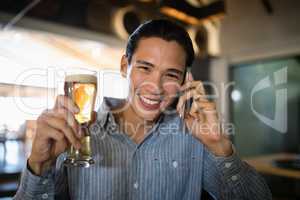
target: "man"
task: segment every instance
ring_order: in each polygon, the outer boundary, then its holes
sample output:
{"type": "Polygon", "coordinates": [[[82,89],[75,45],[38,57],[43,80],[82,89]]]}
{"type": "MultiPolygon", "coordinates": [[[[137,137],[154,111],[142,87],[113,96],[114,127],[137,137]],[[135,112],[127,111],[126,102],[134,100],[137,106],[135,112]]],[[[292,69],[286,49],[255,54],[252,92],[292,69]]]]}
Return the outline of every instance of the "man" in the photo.
{"type": "Polygon", "coordinates": [[[97,119],[91,126],[93,156],[96,163],[89,168],[64,167],[62,163],[66,155],[64,153],[69,143],[80,149],[79,140],[81,136],[73,116],[78,110],[71,100],[63,96],[58,97],[54,108],[43,113],[37,120],[37,130],[27,167],[23,173],[21,183],[15,199],[107,199],[120,200],[126,199],[147,200],[199,200],[203,190],[215,199],[231,200],[236,199],[266,200],[271,199],[271,195],[263,179],[249,166],[240,160],[233,148],[231,142],[221,130],[214,103],[209,101],[205,97],[205,91],[200,81],[194,81],[186,68],[193,63],[194,55],[191,41],[185,30],[177,25],[165,20],[153,20],[141,25],[130,37],[126,49],[126,53],[121,60],[121,74],[130,80],[130,91],[127,99],[123,100],[111,99],[106,99],[97,114],[97,119]],[[190,108],[186,108],[186,101],[193,100],[190,108]]]}

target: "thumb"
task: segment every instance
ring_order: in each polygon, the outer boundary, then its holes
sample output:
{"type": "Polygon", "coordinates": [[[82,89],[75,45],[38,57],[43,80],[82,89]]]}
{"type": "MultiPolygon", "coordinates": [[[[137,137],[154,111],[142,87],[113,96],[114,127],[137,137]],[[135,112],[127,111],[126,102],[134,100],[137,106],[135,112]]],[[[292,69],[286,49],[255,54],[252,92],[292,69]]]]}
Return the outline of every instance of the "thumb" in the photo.
{"type": "Polygon", "coordinates": [[[97,117],[97,112],[93,111],[92,114],[91,119],[91,123],[95,122],[95,121],[97,117]]]}
{"type": "Polygon", "coordinates": [[[186,78],[187,81],[193,81],[194,79],[192,74],[190,70],[188,70],[186,78]]]}

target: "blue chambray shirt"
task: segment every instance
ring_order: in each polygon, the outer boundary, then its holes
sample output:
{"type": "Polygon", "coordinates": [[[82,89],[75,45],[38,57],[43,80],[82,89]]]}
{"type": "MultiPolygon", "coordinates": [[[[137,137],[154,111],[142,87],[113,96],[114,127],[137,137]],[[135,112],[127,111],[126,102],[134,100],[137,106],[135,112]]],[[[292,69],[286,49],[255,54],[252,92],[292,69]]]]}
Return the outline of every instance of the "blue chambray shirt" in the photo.
{"type": "Polygon", "coordinates": [[[106,98],[100,108],[96,122],[90,127],[92,140],[92,148],[95,164],[88,168],[70,167],[66,168],[62,164],[66,154],[60,155],[53,167],[41,176],[34,175],[28,168],[24,169],[19,189],[14,198],[15,200],[44,199],[107,200],[200,200],[202,190],[206,190],[214,199],[232,200],[236,199],[267,200],[272,198],[267,186],[262,178],[249,166],[240,160],[236,153],[229,157],[216,157],[207,150],[204,145],[192,136],[185,127],[183,120],[176,114],[163,114],[155,125],[148,133],[144,140],[139,144],[134,143],[125,133],[120,132],[110,109],[120,104],[122,100],[106,98]]]}

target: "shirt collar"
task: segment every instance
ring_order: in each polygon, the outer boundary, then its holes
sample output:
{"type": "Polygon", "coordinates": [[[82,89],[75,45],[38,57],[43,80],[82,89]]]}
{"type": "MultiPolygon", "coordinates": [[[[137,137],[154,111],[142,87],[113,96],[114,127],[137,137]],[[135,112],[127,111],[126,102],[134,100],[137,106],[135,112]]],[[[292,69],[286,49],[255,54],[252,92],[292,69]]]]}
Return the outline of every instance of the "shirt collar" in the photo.
{"type": "Polygon", "coordinates": [[[115,108],[119,108],[123,103],[124,105],[125,99],[120,99],[108,97],[104,97],[103,101],[100,107],[97,112],[97,120],[100,125],[100,126],[104,128],[108,124],[113,124],[115,127],[116,125],[116,124],[115,120],[111,111],[115,108]]]}

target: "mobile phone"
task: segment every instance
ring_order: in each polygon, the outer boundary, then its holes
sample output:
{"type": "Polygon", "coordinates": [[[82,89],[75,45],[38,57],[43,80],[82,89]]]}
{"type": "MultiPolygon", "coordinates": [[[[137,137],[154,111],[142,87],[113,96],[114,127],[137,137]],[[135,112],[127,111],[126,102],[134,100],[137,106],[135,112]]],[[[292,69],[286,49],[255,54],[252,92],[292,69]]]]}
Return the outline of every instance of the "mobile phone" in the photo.
{"type": "MultiPolygon", "coordinates": [[[[171,103],[170,108],[175,109],[177,108],[177,105],[180,97],[186,93],[180,92],[178,92],[176,96],[176,98],[172,104],[171,103]]],[[[184,108],[185,112],[189,112],[189,111],[191,108],[193,102],[193,98],[191,98],[187,100],[184,106],[184,108]]],[[[186,83],[187,79],[188,72],[191,72],[191,69],[188,67],[184,75],[185,78],[182,84],[180,85],[184,85],[186,83]]]]}
{"type": "MultiPolygon", "coordinates": [[[[186,101],[183,110],[184,108],[184,115],[190,111],[193,101],[193,98],[191,98],[186,101]]],[[[188,67],[185,74],[185,79],[183,84],[185,84],[188,80],[188,73],[191,73],[191,69],[192,68],[188,67]]],[[[183,95],[186,93],[181,94],[183,95]]]]}

